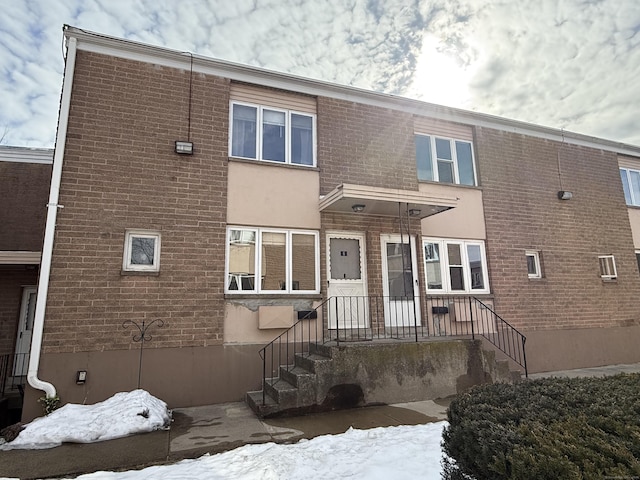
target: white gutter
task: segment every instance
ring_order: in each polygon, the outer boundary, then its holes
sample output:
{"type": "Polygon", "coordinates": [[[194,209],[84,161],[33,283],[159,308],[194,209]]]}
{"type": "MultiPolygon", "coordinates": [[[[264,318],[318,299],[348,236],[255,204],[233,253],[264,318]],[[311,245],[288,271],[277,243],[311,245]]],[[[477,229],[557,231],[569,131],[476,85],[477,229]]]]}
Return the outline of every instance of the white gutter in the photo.
{"type": "Polygon", "coordinates": [[[40,269],[35,313],[27,378],[29,385],[36,389],[43,390],[48,398],[56,397],[56,389],[54,385],[38,378],[38,371],[40,359],[50,272],[57,214],[58,208],[63,208],[58,203],[69,114],[71,94],[75,65],[77,42],[76,38],[68,38],[67,52],[60,107],[57,135],[53,161],[53,165],[44,239],[40,269]]]}

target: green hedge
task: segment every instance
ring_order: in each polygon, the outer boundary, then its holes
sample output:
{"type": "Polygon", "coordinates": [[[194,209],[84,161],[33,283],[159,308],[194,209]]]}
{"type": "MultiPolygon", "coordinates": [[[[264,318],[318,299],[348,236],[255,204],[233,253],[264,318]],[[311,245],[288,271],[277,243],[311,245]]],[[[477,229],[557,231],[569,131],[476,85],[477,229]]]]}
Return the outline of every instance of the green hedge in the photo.
{"type": "Polygon", "coordinates": [[[478,387],[453,399],[448,411],[449,424],[443,434],[443,450],[450,458],[444,460],[444,478],[451,480],[472,478],[476,480],[577,479],[640,478],[640,374],[622,374],[610,377],[568,379],[564,378],[549,378],[512,384],[497,384],[478,387]]]}

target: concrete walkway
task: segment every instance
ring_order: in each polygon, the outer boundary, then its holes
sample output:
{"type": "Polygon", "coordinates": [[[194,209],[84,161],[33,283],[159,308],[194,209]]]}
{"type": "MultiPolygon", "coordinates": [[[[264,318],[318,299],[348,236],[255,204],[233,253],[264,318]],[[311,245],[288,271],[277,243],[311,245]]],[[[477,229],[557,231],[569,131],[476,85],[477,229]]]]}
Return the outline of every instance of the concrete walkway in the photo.
{"type": "MultiPolygon", "coordinates": [[[[120,439],[90,444],[66,444],[52,449],[0,451],[0,477],[35,478],[57,477],[101,470],[124,470],[175,461],[186,458],[195,458],[206,453],[216,454],[247,444],[268,442],[291,443],[303,438],[312,438],[320,435],[342,433],[351,427],[359,429],[400,425],[413,425],[445,420],[449,400],[439,401],[425,401],[383,406],[378,406],[316,414],[297,417],[259,420],[243,402],[174,409],[173,414],[173,423],[170,430],[132,436],[120,439]]],[[[598,376],[640,372],[640,364],[620,365],[534,374],[528,375],[532,379],[551,376],[568,377],[598,376]]]]}

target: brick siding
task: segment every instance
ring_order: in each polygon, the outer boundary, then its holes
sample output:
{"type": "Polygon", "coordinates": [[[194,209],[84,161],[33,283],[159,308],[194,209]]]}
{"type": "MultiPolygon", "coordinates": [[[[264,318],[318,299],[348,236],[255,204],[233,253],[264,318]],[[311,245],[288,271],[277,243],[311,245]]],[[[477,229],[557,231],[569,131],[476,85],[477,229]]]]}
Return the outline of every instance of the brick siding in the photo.
{"type": "Polygon", "coordinates": [[[189,71],[175,69],[78,51],[60,196],[64,209],[59,210],[54,249],[43,346],[44,352],[71,352],[139,348],[131,340],[132,332],[122,328],[123,321],[162,319],[165,325],[152,331],[153,339],[146,348],[220,345],[223,337],[223,293],[225,244],[229,85],[228,80],[200,74],[193,74],[193,85],[191,139],[196,147],[193,157],[174,154],[174,141],[187,139],[189,96],[189,71]],[[161,231],[160,275],[121,275],[125,229],[131,228],[161,231]]]}
{"type": "Polygon", "coordinates": [[[522,329],[546,329],[627,326],[640,324],[640,307],[637,301],[640,283],[628,216],[621,186],[616,155],[605,151],[479,127],[475,131],[477,156],[483,193],[485,218],[487,230],[487,253],[492,291],[495,295],[497,311],[508,321],[522,329]],[[598,255],[614,254],[618,271],[618,281],[604,283],[599,274],[598,255]],[[544,279],[528,279],[525,250],[540,250],[544,279]],[[560,201],[556,193],[561,190],[558,163],[558,152],[563,189],[574,193],[572,200],[560,201]]]}

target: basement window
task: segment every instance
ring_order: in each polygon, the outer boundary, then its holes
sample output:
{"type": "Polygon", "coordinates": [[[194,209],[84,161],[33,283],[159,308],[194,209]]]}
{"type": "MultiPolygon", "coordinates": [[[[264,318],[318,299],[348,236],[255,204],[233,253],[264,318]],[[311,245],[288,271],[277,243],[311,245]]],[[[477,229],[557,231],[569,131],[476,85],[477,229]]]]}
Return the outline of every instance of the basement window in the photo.
{"type": "Polygon", "coordinates": [[[143,230],[127,230],[125,233],[125,238],[123,262],[123,271],[128,272],[158,272],[160,265],[160,233],[158,232],[143,230]]]}

